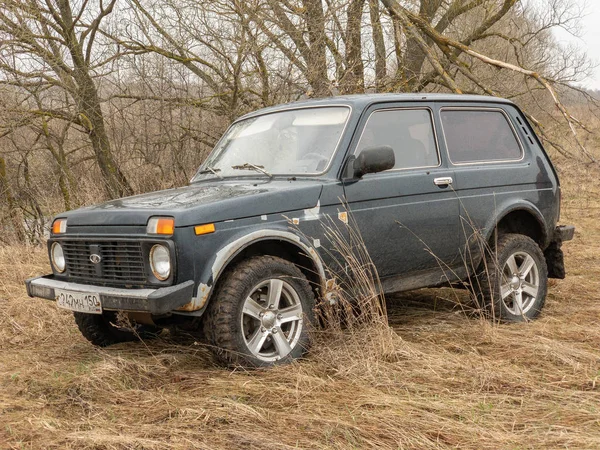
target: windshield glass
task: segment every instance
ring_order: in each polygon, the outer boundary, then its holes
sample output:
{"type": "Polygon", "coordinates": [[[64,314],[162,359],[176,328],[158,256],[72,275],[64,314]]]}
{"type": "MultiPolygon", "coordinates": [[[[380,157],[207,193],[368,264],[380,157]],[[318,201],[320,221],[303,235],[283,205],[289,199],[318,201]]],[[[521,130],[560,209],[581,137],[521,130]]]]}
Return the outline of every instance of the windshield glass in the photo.
{"type": "Polygon", "coordinates": [[[327,168],[335,150],[350,112],[349,107],[319,107],[282,111],[242,120],[233,124],[217,144],[192,181],[205,177],[244,176],[248,172],[265,176],[276,175],[302,175],[319,174],[327,168]]]}

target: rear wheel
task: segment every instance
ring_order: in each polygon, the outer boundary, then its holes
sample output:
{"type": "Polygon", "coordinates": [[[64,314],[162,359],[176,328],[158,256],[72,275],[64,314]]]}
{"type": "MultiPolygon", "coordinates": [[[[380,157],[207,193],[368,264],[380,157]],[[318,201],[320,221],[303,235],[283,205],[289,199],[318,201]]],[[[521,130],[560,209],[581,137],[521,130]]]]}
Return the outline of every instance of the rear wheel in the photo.
{"type": "Polygon", "coordinates": [[[520,322],[534,319],[539,315],[544,305],[547,292],[548,271],[543,253],[539,246],[529,237],[518,234],[506,234],[499,237],[494,251],[486,257],[486,261],[482,268],[480,277],[481,297],[494,317],[507,322],[520,322]]]}
{"type": "Polygon", "coordinates": [[[123,342],[135,341],[141,339],[147,339],[155,337],[160,330],[154,326],[131,323],[131,327],[120,325],[117,317],[117,313],[113,311],[105,311],[101,314],[90,314],[74,312],[75,321],[80,331],[84,337],[94,345],[104,347],[123,342]]]}
{"type": "Polygon", "coordinates": [[[204,317],[203,326],[209,343],[213,345],[219,358],[228,364],[255,367],[266,366],[288,362],[303,355],[308,345],[308,334],[307,325],[313,321],[314,294],[305,276],[294,264],[280,258],[269,256],[260,256],[243,261],[224,275],[204,317]]]}

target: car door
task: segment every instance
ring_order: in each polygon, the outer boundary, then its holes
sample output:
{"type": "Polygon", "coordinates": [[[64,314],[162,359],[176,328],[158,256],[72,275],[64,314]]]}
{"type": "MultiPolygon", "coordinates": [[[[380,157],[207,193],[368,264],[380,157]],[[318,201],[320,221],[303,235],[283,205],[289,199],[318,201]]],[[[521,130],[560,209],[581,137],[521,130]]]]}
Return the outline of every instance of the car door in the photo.
{"type": "Polygon", "coordinates": [[[552,195],[552,184],[539,186],[537,178],[539,171],[537,164],[532,164],[514,125],[505,109],[496,105],[463,105],[443,104],[440,110],[440,115],[445,145],[456,176],[454,187],[460,202],[461,246],[466,246],[464,252],[469,263],[476,265],[481,255],[482,243],[480,237],[488,235],[495,224],[495,217],[509,205],[516,205],[524,201],[536,204],[540,195],[552,195]]]}
{"type": "MultiPolygon", "coordinates": [[[[373,107],[363,115],[359,130],[350,149],[350,155],[358,156],[364,149],[389,145],[393,149],[396,161],[393,169],[374,174],[368,174],[357,180],[345,182],[344,190],[349,209],[381,278],[404,277],[420,273],[436,273],[442,280],[444,276],[440,268],[449,268],[455,264],[459,250],[458,239],[458,201],[452,189],[453,173],[441,159],[436,137],[434,117],[430,108],[419,104],[409,105],[404,104],[373,107]]],[[[424,278],[422,285],[432,284],[424,278]]],[[[410,287],[420,287],[418,282],[410,287]]]]}

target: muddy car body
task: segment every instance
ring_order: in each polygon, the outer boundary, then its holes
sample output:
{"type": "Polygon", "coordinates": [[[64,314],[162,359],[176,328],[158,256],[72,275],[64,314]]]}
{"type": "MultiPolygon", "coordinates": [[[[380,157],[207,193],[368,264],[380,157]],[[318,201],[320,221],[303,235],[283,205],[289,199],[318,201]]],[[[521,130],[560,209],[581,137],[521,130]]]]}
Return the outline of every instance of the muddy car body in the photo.
{"type": "Polygon", "coordinates": [[[229,362],[253,365],[270,364],[300,356],[306,343],[306,320],[312,320],[312,307],[325,291],[333,255],[327,248],[323,220],[335,221],[342,231],[357,226],[387,293],[434,286],[472,278],[481,280],[481,292],[488,296],[490,309],[507,321],[535,318],[544,302],[547,276],[564,277],[561,243],[573,237],[573,227],[559,227],[560,187],[556,172],[522,112],[510,101],[485,96],[428,95],[366,95],[304,101],[255,111],[234,122],[188,186],[116,200],[57,215],[48,245],[53,274],[26,281],[29,295],[59,301],[60,306],[74,310],[81,331],[94,343],[104,345],[125,340],[130,335],[114,324],[114,311],[123,311],[139,324],[201,323],[213,345],[224,348],[223,356],[229,362]],[[498,272],[481,277],[477,272],[487,259],[481,241],[493,249],[498,272]]]}

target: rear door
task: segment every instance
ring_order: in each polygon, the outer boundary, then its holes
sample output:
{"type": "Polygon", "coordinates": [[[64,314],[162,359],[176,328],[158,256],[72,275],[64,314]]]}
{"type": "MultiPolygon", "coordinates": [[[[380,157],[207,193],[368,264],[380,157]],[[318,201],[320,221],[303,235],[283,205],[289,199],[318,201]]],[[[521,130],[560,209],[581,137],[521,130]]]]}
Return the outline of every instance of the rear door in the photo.
{"type": "Polygon", "coordinates": [[[512,108],[505,105],[484,105],[458,106],[447,103],[440,108],[440,117],[445,146],[456,177],[454,186],[460,202],[461,241],[463,245],[468,241],[465,257],[467,261],[475,256],[473,263],[477,263],[481,247],[479,236],[487,236],[495,224],[495,220],[502,211],[527,201],[536,204],[540,201],[536,177],[539,173],[538,167],[531,164],[530,151],[519,135],[509,113],[512,108]]]}
{"type": "Polygon", "coordinates": [[[396,162],[394,169],[375,174],[367,174],[357,181],[345,184],[345,195],[354,220],[381,278],[410,275],[420,272],[436,271],[443,278],[440,266],[450,266],[456,261],[458,252],[458,202],[452,188],[454,174],[441,159],[436,137],[436,125],[431,109],[420,104],[379,105],[371,108],[364,114],[349,152],[358,156],[363,149],[388,145],[394,150],[396,162]]]}

